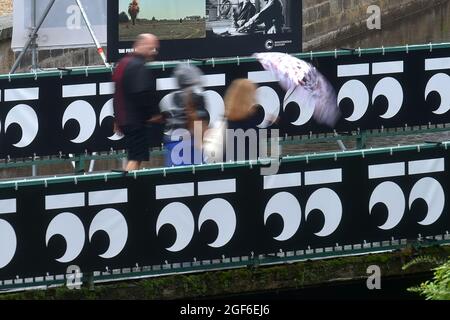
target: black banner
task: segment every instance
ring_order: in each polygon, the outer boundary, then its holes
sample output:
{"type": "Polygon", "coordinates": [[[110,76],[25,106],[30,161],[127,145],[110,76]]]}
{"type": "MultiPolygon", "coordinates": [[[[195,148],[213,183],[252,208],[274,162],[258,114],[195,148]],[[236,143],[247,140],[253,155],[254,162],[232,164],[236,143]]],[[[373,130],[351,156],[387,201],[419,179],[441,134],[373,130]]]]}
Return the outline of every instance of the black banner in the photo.
{"type": "Polygon", "coordinates": [[[0,199],[0,280],[65,273],[69,265],[78,265],[83,272],[168,264],[240,257],[246,257],[283,252],[332,248],[337,246],[373,244],[385,241],[435,236],[447,237],[450,228],[449,193],[449,178],[450,158],[445,147],[423,147],[407,151],[361,152],[351,156],[341,154],[325,159],[296,158],[283,160],[278,175],[262,177],[259,166],[232,166],[175,170],[142,172],[124,177],[116,174],[41,180],[27,184],[3,183],[0,199]]]}
{"type": "Polygon", "coordinates": [[[188,3],[181,0],[150,1],[146,0],[137,1],[133,6],[129,5],[134,1],[122,0],[109,0],[108,5],[108,60],[115,61],[132,50],[132,46],[138,35],[142,33],[153,33],[161,39],[160,58],[166,60],[220,57],[248,56],[256,52],[280,51],[288,53],[296,53],[301,51],[302,43],[302,1],[294,0],[279,0],[267,2],[260,0],[255,0],[244,6],[252,8],[242,8],[237,1],[231,0],[220,1],[216,0],[193,0],[188,3]]]}
{"type": "MultiPolygon", "coordinates": [[[[123,141],[113,134],[112,103],[113,86],[111,82],[111,71],[98,73],[73,71],[71,75],[42,76],[17,79],[0,79],[0,158],[13,157],[27,157],[35,155],[51,155],[118,150],[124,149],[123,141]]],[[[313,63],[330,81],[337,90],[342,117],[335,129],[340,132],[446,123],[450,122],[450,104],[448,90],[450,83],[450,49],[436,49],[365,54],[360,57],[357,52],[347,56],[331,56],[313,59],[313,63]]],[[[333,129],[317,124],[313,118],[313,111],[283,91],[276,80],[256,62],[238,63],[207,65],[201,67],[204,73],[205,94],[212,122],[224,115],[224,94],[231,81],[240,78],[248,78],[258,84],[258,102],[261,106],[260,119],[262,124],[269,123],[271,129],[279,129],[282,136],[303,135],[314,133],[332,132],[333,129]],[[280,121],[273,123],[264,120],[274,119],[279,116],[280,121]]],[[[169,94],[175,90],[171,68],[154,69],[157,79],[158,99],[170,103],[169,94]]],[[[161,132],[151,134],[152,146],[159,146],[161,142],[161,132]]]]}

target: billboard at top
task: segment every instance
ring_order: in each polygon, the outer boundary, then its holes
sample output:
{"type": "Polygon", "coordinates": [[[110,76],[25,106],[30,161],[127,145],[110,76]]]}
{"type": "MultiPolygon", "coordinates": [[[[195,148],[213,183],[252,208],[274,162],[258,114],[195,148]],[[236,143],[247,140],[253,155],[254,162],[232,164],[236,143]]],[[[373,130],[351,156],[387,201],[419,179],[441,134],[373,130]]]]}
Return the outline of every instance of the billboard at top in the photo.
{"type": "Polygon", "coordinates": [[[116,61],[131,50],[134,41],[140,33],[152,33],[159,37],[161,44],[160,60],[247,56],[257,52],[267,52],[274,51],[290,53],[301,52],[302,1],[295,0],[145,0],[109,0],[108,5],[108,57],[110,61],[116,61]]]}

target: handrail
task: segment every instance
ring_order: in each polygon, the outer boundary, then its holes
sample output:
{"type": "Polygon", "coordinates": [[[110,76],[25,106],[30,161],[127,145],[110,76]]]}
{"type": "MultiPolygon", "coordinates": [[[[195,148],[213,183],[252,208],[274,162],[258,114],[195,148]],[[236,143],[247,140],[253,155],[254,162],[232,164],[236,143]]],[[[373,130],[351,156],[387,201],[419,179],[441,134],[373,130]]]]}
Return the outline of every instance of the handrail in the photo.
{"type": "MultiPolygon", "coordinates": [[[[45,186],[76,181],[77,182],[118,179],[125,176],[137,178],[144,176],[160,175],[165,176],[175,173],[197,172],[204,171],[211,171],[215,170],[222,171],[233,168],[252,168],[267,165],[267,160],[276,161],[278,159],[265,159],[213,164],[202,164],[202,165],[146,169],[129,172],[111,172],[76,175],[31,178],[16,180],[0,181],[0,189],[14,188],[16,189],[26,186],[36,186],[43,185],[45,186]]],[[[281,163],[301,162],[305,161],[309,163],[317,160],[338,159],[361,156],[363,157],[371,155],[384,154],[391,154],[404,151],[421,150],[427,150],[442,146],[447,150],[450,144],[450,140],[445,142],[434,142],[405,146],[375,148],[360,150],[333,152],[329,152],[295,156],[287,156],[280,159],[281,163]]]]}
{"type": "MultiPolygon", "coordinates": [[[[399,52],[404,52],[408,53],[414,51],[427,50],[450,49],[450,42],[443,43],[435,43],[412,45],[397,46],[376,48],[353,48],[339,49],[328,51],[324,51],[297,53],[291,55],[306,60],[311,60],[315,58],[330,57],[338,58],[343,56],[375,54],[379,53],[383,54],[399,52]]],[[[48,77],[69,75],[85,75],[112,72],[114,68],[109,68],[98,66],[88,66],[86,67],[79,67],[59,69],[50,69],[33,73],[26,73],[6,74],[0,75],[0,80],[7,79],[11,81],[15,79],[48,77]]],[[[252,57],[230,57],[228,58],[220,58],[185,60],[194,65],[202,66],[211,66],[227,64],[235,64],[257,62],[256,58],[252,57]]],[[[174,68],[180,61],[163,61],[150,63],[149,67],[153,69],[167,69],[174,68]]]]}

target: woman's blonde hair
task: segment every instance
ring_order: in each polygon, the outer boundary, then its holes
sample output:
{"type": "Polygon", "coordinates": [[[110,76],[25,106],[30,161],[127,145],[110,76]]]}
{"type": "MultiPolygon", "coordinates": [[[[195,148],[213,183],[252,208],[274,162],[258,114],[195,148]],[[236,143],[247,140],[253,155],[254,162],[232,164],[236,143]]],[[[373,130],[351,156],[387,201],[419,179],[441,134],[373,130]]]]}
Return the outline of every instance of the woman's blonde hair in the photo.
{"type": "Polygon", "coordinates": [[[233,81],[227,91],[224,99],[225,103],[226,115],[227,119],[233,121],[238,121],[243,120],[249,117],[249,116],[257,110],[253,107],[256,105],[256,85],[248,79],[238,79],[233,81]]]}

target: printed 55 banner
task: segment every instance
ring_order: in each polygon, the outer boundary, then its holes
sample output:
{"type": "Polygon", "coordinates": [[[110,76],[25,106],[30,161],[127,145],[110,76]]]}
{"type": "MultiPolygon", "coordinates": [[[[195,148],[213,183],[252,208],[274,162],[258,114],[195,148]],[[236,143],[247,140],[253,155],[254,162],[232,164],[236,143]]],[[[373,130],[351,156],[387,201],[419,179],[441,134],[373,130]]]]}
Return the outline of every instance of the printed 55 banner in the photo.
{"type": "MultiPolygon", "coordinates": [[[[432,49],[424,50],[368,54],[364,55],[331,56],[314,59],[313,64],[330,82],[337,94],[337,103],[342,114],[334,128],[319,124],[314,118],[314,109],[309,107],[302,96],[286,93],[269,71],[265,71],[259,62],[232,63],[202,66],[206,102],[212,123],[222,117],[225,112],[224,98],[227,88],[236,79],[247,78],[258,84],[257,95],[259,128],[279,129],[281,136],[307,135],[311,133],[331,133],[334,129],[341,132],[387,128],[399,128],[450,123],[450,53],[448,48],[432,49]]],[[[31,75],[25,78],[0,79],[0,158],[12,158],[63,154],[122,150],[125,146],[123,140],[113,133],[113,99],[114,87],[111,81],[111,70],[105,69],[99,72],[75,71],[69,75],[62,71],[51,76],[31,75]]],[[[172,68],[158,69],[154,68],[157,90],[156,103],[170,102],[170,94],[177,89],[172,68]]],[[[153,146],[161,146],[161,130],[151,135],[153,146]]]]}
{"type": "Polygon", "coordinates": [[[179,171],[146,171],[124,177],[117,173],[92,176],[80,176],[35,180],[31,186],[21,182],[0,182],[0,281],[38,276],[64,275],[70,266],[79,266],[82,272],[101,271],[136,267],[168,265],[231,259],[264,255],[293,252],[297,255],[328,252],[338,255],[354,254],[348,247],[378,251],[397,242],[431,237],[436,240],[450,240],[449,173],[450,158],[445,146],[428,145],[417,149],[376,151],[321,159],[283,159],[278,175],[262,176],[259,166],[220,166],[179,171]]]}
{"type": "MultiPolygon", "coordinates": [[[[53,49],[74,48],[95,46],[80,11],[75,0],[58,0],[54,4],[38,33],[38,37],[37,44],[40,49],[53,49]]],[[[28,1],[22,0],[14,0],[14,7],[13,22],[14,24],[12,46],[13,51],[18,51],[22,49],[28,39],[32,29],[33,14],[35,14],[37,24],[50,1],[48,0],[34,0],[28,1]],[[33,1],[36,3],[36,13],[33,12],[33,1]]],[[[106,29],[107,19],[106,12],[107,0],[83,0],[81,2],[86,12],[95,34],[101,44],[106,44],[106,29]]]]}

